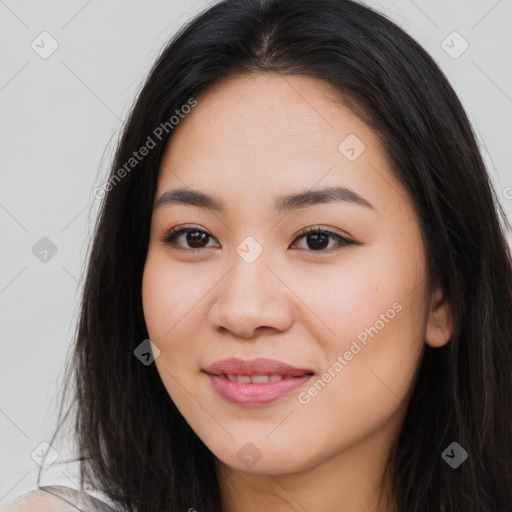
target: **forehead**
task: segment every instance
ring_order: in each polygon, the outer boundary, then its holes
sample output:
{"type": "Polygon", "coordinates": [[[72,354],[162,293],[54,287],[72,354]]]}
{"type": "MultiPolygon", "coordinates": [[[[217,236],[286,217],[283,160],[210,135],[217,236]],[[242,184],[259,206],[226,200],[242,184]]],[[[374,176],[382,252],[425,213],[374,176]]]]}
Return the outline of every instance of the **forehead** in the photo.
{"type": "Polygon", "coordinates": [[[359,190],[361,194],[373,197],[370,201],[378,207],[379,202],[393,201],[393,190],[397,191],[399,185],[389,169],[377,135],[340,100],[340,96],[329,85],[311,78],[274,75],[237,76],[216,84],[197,97],[198,104],[175,128],[163,158],[159,178],[157,197],[171,187],[182,186],[205,189],[219,197],[241,196],[250,201],[317,187],[342,186],[359,190]],[[392,189],[384,191],[383,183],[392,184],[392,189]]]}

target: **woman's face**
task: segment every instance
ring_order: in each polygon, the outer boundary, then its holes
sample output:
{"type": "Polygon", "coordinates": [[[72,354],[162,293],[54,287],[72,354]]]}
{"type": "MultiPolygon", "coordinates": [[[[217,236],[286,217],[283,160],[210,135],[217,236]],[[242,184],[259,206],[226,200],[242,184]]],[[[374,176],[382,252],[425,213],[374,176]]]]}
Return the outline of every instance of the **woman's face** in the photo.
{"type": "Polygon", "coordinates": [[[426,260],[419,225],[406,194],[390,172],[376,134],[343,105],[335,102],[334,91],[322,82],[296,76],[258,75],[232,78],[209,89],[176,128],[163,158],[155,200],[179,188],[182,193],[159,203],[153,213],[149,246],[143,277],[143,308],[149,336],[160,352],[154,363],[167,391],[189,425],[220,460],[231,468],[250,472],[279,474],[308,470],[336,457],[365,454],[363,463],[385,451],[398,431],[425,341],[437,347],[448,340],[438,293],[427,297],[426,260]],[[165,242],[168,230],[181,227],[189,229],[165,242]],[[214,197],[212,204],[193,198],[192,192],[214,197]],[[259,358],[272,359],[275,364],[243,365],[259,358]],[[211,367],[228,357],[240,360],[231,365],[211,367]],[[302,235],[306,228],[321,229],[319,234],[302,235]]]}

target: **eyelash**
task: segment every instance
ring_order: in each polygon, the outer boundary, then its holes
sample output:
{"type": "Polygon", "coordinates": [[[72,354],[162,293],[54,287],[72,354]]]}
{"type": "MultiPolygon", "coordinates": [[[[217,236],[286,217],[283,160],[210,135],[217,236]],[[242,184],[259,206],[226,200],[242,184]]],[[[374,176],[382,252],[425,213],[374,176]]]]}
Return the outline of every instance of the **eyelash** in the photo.
{"type": "MultiPolygon", "coordinates": [[[[339,246],[335,246],[328,249],[321,249],[317,250],[305,249],[309,252],[318,253],[329,253],[334,250],[336,251],[348,246],[357,245],[357,243],[347,239],[340,235],[328,230],[324,230],[319,227],[312,227],[301,231],[294,240],[294,242],[311,234],[322,234],[329,235],[338,242],[339,246]]],[[[174,240],[181,234],[189,232],[196,232],[205,234],[212,238],[215,238],[211,234],[193,225],[188,225],[172,229],[166,232],[161,240],[163,242],[170,245],[174,245],[177,250],[188,252],[196,252],[211,249],[211,247],[197,248],[183,248],[174,243],[174,240]]]]}

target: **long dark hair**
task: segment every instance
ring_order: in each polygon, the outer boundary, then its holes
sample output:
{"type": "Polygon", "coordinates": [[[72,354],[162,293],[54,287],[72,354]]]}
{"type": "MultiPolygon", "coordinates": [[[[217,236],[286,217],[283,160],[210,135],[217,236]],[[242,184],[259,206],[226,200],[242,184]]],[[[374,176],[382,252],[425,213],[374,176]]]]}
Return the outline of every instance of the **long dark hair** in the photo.
{"type": "Polygon", "coordinates": [[[110,175],[118,177],[106,188],[90,249],[73,354],[68,369],[76,409],[74,428],[82,478],[128,512],[199,510],[217,512],[222,510],[214,456],[196,435],[171,401],[154,364],[144,366],[134,355],[134,349],[148,337],[142,310],[141,286],[160,162],[173,128],[168,119],[212,84],[233,75],[263,73],[312,77],[336,87],[343,101],[378,134],[390,165],[414,205],[427,251],[429,287],[439,283],[454,311],[454,331],[449,343],[441,348],[426,347],[401,432],[389,460],[388,473],[401,512],[484,512],[512,510],[512,266],[510,250],[504,234],[510,225],[492,187],[469,122],[460,101],[431,57],[407,34],[381,14],[351,0],[224,0],[209,7],[181,29],[160,54],[140,93],[123,130],[110,175]],[[440,455],[455,440],[470,454],[461,466],[453,470],[440,455]],[[149,135],[157,145],[134,165],[126,166],[134,152],[147,143],[149,135]]]}

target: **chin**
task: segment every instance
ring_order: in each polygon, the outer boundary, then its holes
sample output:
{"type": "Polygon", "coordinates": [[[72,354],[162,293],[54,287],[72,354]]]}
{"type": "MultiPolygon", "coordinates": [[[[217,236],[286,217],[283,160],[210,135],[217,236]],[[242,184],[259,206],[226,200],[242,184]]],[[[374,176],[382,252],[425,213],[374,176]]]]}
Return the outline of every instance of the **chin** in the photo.
{"type": "Polygon", "coordinates": [[[290,445],[288,446],[281,444],[277,446],[269,441],[263,442],[261,440],[253,443],[249,442],[240,443],[231,443],[229,447],[214,447],[215,451],[208,447],[222,463],[234,470],[252,474],[273,475],[280,475],[299,472],[308,470],[321,462],[322,456],[318,451],[314,453],[309,454],[298,451],[299,447],[290,445]],[[240,444],[241,448],[233,450],[234,444],[237,446],[240,444]]]}

